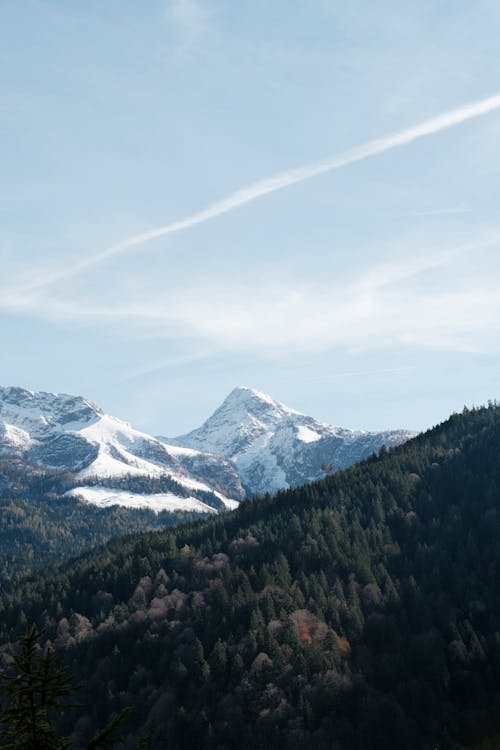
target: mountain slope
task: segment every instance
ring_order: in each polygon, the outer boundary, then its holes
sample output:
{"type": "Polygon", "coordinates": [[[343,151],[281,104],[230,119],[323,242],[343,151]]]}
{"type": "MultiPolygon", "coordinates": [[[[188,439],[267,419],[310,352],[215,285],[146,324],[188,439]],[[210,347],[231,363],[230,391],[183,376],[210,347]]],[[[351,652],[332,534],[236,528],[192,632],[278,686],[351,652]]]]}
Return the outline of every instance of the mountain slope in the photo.
{"type": "Polygon", "coordinates": [[[233,390],[222,404],[202,426],[186,435],[165,439],[168,443],[220,455],[230,461],[237,469],[244,487],[251,496],[273,492],[316,480],[324,476],[323,466],[333,464],[336,469],[342,469],[379,451],[382,446],[389,448],[407,440],[415,434],[404,430],[377,432],[354,431],[325,424],[294,410],[275,400],[266,394],[246,387],[238,387],[233,390]]]}
{"type": "MultiPolygon", "coordinates": [[[[47,566],[56,564],[116,537],[134,532],[165,528],[200,517],[200,513],[189,509],[170,510],[168,504],[164,508],[153,511],[145,507],[122,507],[116,503],[109,507],[81,502],[65,494],[68,489],[74,487],[75,479],[71,473],[43,468],[20,457],[0,457],[0,580],[3,586],[7,579],[16,579],[47,566]]],[[[95,486],[87,489],[97,492],[130,494],[122,491],[95,486]]],[[[152,498],[157,495],[144,495],[145,503],[152,498]]],[[[180,505],[183,498],[177,497],[176,502],[180,505]]],[[[160,484],[168,480],[159,479],[160,484]]]]}
{"type": "Polygon", "coordinates": [[[78,678],[88,683],[81,700],[89,707],[73,733],[80,743],[113,712],[127,705],[136,705],[131,734],[152,733],[152,748],[226,750],[296,750],[306,747],[316,750],[456,750],[498,747],[500,692],[500,548],[500,406],[454,415],[446,423],[397,448],[316,483],[240,506],[235,512],[163,532],[116,540],[55,572],[1,594],[2,617],[0,627],[3,644],[22,631],[27,618],[44,625],[52,642],[65,654],[78,678]]]}
{"type": "Polygon", "coordinates": [[[166,445],[154,438],[133,428],[127,423],[103,412],[98,406],[81,397],[30,391],[19,388],[0,388],[0,455],[20,457],[44,467],[72,473],[75,478],[75,486],[67,492],[83,497],[89,502],[100,505],[117,503],[136,507],[207,512],[227,507],[234,507],[243,494],[238,475],[229,463],[213,455],[205,455],[195,450],[166,445]],[[161,484],[158,492],[151,492],[149,479],[161,484]]]}

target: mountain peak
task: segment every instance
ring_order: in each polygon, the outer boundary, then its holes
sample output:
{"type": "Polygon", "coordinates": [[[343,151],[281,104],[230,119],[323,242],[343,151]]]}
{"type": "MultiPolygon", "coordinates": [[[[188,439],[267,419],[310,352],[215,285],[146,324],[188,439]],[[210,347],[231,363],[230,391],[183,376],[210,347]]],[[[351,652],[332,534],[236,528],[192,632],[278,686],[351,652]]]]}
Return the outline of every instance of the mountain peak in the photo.
{"type": "Polygon", "coordinates": [[[362,433],[322,423],[275,400],[266,393],[250,387],[240,385],[234,388],[210,417],[198,429],[169,441],[188,448],[213,452],[230,461],[237,469],[243,484],[250,495],[269,492],[314,480],[324,476],[323,465],[333,463],[336,468],[343,468],[377,451],[384,445],[389,446],[399,444],[413,435],[404,431],[393,431],[377,433],[362,433]]]}
{"type": "Polygon", "coordinates": [[[232,390],[214,414],[225,406],[227,406],[233,409],[237,404],[247,407],[248,411],[252,412],[256,407],[260,411],[264,410],[269,411],[276,411],[281,415],[288,413],[291,414],[299,414],[301,413],[272,398],[269,394],[251,387],[239,385],[232,390]]]}
{"type": "Polygon", "coordinates": [[[171,441],[175,444],[190,447],[205,445],[207,450],[229,459],[237,452],[240,452],[250,445],[257,439],[273,433],[278,425],[293,415],[300,417],[300,413],[275,400],[267,394],[256,389],[241,385],[234,388],[215,411],[204,423],[201,427],[186,435],[180,436],[171,441]]]}
{"type": "Polygon", "coordinates": [[[7,387],[0,386],[0,421],[9,423],[27,430],[35,437],[41,432],[45,433],[50,425],[56,428],[63,424],[66,430],[71,425],[77,429],[98,420],[104,413],[100,407],[83,397],[40,391],[35,391],[13,386],[7,387]]]}
{"type": "Polygon", "coordinates": [[[234,399],[246,400],[259,399],[268,402],[274,402],[274,400],[267,394],[254,388],[243,385],[238,385],[229,393],[225,400],[234,399]]]}

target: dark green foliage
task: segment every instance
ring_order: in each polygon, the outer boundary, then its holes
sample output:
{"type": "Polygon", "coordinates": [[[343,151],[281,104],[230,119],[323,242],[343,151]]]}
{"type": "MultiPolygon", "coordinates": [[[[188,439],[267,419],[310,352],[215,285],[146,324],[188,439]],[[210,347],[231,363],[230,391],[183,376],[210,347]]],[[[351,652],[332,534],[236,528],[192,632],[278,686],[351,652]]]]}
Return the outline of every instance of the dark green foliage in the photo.
{"type": "Polygon", "coordinates": [[[53,650],[49,648],[41,654],[38,645],[38,633],[32,626],[21,640],[20,647],[12,658],[13,663],[10,670],[0,674],[0,682],[8,701],[0,715],[0,731],[1,747],[5,750],[65,750],[71,746],[68,738],[58,737],[52,721],[53,714],[64,709],[66,699],[74,690],[66,669],[56,664],[53,650]]]}
{"type": "MultiPolygon", "coordinates": [[[[5,703],[0,710],[0,749],[5,750],[76,750],[69,737],[59,733],[55,723],[56,718],[70,712],[77,707],[69,703],[69,698],[77,690],[70,677],[67,667],[57,661],[53,648],[49,645],[42,650],[39,645],[40,635],[35,626],[30,626],[11,656],[9,668],[0,674],[0,685],[5,703]]],[[[130,712],[130,708],[125,708],[111,719],[88,743],[85,750],[94,750],[101,747],[112,746],[125,739],[116,733],[130,712]]],[[[146,745],[140,740],[135,749],[146,745]]]]}
{"type": "MultiPolygon", "coordinates": [[[[59,495],[74,484],[66,474],[43,470],[19,461],[8,461],[4,459],[0,464],[0,580],[15,578],[79,554],[116,536],[122,536],[133,532],[164,528],[199,517],[195,513],[171,512],[155,513],[146,509],[131,509],[115,506],[107,508],[99,508],[59,495]]],[[[167,477],[158,487],[160,480],[141,478],[142,485],[136,491],[149,492],[170,490],[167,477]]],[[[128,488],[128,477],[121,479],[124,488],[128,488]]]]}
{"type": "Polygon", "coordinates": [[[72,732],[79,745],[115,712],[127,705],[137,705],[136,732],[153,731],[153,747],[175,750],[246,750],[271,747],[275,750],[419,750],[494,747],[500,727],[500,407],[493,405],[486,409],[468,410],[407,444],[311,485],[242,505],[238,511],[168,530],[116,539],[40,579],[29,579],[0,597],[2,642],[15,638],[29,618],[41,624],[88,688],[84,701],[90,709],[72,732]]]}

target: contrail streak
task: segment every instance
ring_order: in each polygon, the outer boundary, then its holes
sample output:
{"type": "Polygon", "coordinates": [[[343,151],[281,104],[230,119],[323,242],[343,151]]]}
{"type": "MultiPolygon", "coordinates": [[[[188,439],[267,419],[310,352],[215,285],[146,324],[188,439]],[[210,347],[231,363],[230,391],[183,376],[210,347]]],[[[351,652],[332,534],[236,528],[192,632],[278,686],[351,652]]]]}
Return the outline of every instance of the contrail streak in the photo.
{"type": "Polygon", "coordinates": [[[238,190],[221,200],[200,211],[166,225],[128,238],[76,264],[44,278],[24,288],[28,291],[42,288],[63,279],[74,276],[80,272],[97,265],[107,259],[122,253],[131,247],[145,243],[160,237],[179,232],[222,215],[256,200],[266,195],[311,178],[363,160],[460,124],[471,119],[486,115],[500,108],[500,93],[496,95],[462,106],[399,132],[369,142],[343,154],[317,162],[293,168],[263,179],[238,190]]]}

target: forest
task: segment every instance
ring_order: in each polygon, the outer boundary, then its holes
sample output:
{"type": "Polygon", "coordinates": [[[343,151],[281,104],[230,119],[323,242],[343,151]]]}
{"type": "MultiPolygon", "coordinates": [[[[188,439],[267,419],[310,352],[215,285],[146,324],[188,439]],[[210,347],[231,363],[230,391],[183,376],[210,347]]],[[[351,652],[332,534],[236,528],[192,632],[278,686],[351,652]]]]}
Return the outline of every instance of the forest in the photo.
{"type": "Polygon", "coordinates": [[[500,406],[494,402],[487,407],[467,409],[407,443],[315,483],[243,504],[237,511],[170,528],[116,538],[44,573],[3,582],[0,598],[0,639],[4,653],[34,622],[82,686],[77,701],[86,707],[61,717],[61,728],[80,746],[114,715],[128,706],[135,707],[127,722],[128,744],[148,735],[150,747],[172,750],[246,750],[272,747],[276,750],[398,750],[455,750],[500,748],[500,406]]]}
{"type": "MultiPolygon", "coordinates": [[[[133,509],[116,506],[101,508],[77,501],[73,498],[62,496],[65,491],[75,486],[74,476],[64,472],[42,469],[23,460],[4,457],[0,462],[0,581],[17,580],[31,572],[53,565],[103,543],[114,537],[141,531],[164,528],[200,517],[192,512],[166,512],[156,513],[147,509],[133,509]]],[[[174,486],[178,493],[180,486],[167,478],[161,481],[153,478],[148,482],[142,478],[139,492],[168,491],[174,486]]],[[[115,484],[130,490],[137,478],[123,477],[115,484]]],[[[98,480],[89,479],[86,484],[95,484],[98,480]]]]}

